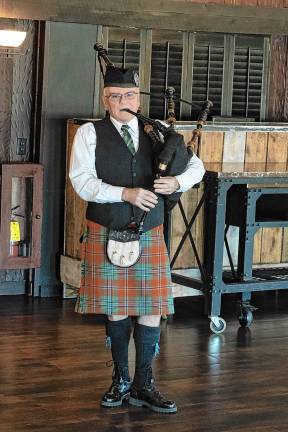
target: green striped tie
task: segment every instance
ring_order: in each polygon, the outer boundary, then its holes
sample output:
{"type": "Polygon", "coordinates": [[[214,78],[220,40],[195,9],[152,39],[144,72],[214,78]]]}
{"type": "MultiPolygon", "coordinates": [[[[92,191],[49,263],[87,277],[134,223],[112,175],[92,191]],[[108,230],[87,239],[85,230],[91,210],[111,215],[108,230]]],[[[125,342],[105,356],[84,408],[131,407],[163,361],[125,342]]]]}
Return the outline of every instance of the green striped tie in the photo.
{"type": "Polygon", "coordinates": [[[128,130],[129,128],[129,126],[127,125],[122,125],[121,128],[123,139],[127,146],[129,150],[132,154],[133,156],[135,153],[135,149],[133,141],[131,136],[128,130]]]}

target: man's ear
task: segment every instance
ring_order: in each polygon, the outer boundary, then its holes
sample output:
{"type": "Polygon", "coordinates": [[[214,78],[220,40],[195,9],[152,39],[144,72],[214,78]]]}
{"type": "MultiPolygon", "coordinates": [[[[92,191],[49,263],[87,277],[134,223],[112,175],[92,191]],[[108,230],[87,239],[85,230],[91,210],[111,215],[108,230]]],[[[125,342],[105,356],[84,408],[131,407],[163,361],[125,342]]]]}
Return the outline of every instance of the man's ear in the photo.
{"type": "Polygon", "coordinates": [[[106,99],[103,93],[101,98],[102,100],[102,102],[106,111],[108,110],[108,105],[107,107],[106,99]]]}

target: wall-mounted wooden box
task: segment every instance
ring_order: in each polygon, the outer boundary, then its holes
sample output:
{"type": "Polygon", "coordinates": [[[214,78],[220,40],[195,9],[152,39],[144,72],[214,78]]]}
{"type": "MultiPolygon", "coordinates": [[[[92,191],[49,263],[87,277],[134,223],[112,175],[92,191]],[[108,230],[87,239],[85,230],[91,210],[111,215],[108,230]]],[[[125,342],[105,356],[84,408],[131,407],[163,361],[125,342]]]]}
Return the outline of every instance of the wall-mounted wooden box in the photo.
{"type": "Polygon", "coordinates": [[[11,164],[1,164],[1,204],[0,237],[0,269],[25,269],[39,267],[41,258],[41,238],[43,191],[43,166],[36,164],[11,163],[11,164]]]}

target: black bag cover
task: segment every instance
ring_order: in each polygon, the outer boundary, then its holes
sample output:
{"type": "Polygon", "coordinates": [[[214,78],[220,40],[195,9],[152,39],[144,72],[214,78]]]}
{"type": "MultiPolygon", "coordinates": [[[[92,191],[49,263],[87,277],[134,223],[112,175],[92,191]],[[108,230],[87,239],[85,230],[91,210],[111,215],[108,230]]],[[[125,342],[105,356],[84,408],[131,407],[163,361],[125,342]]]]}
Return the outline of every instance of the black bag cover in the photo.
{"type": "MultiPolygon", "coordinates": [[[[173,129],[172,128],[168,128],[164,136],[164,141],[163,146],[156,158],[156,175],[159,173],[158,166],[162,163],[168,164],[164,176],[174,176],[182,174],[185,170],[189,161],[193,154],[188,152],[184,141],[184,137],[173,129]]],[[[165,201],[165,210],[170,212],[179,200],[182,194],[181,192],[174,192],[173,194],[164,197],[165,201]]]]}

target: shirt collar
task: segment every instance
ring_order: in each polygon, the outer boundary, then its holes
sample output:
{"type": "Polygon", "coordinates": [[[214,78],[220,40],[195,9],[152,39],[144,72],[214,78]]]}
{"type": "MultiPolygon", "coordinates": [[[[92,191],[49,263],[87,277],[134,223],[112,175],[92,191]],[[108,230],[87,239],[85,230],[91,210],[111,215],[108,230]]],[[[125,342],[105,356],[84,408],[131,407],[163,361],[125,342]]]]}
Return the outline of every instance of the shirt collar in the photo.
{"type": "MultiPolygon", "coordinates": [[[[134,133],[137,133],[138,129],[138,119],[134,116],[128,123],[127,121],[127,125],[131,128],[134,133]]],[[[121,126],[124,124],[111,117],[110,115],[110,119],[111,121],[119,132],[121,131],[121,126]]]]}

